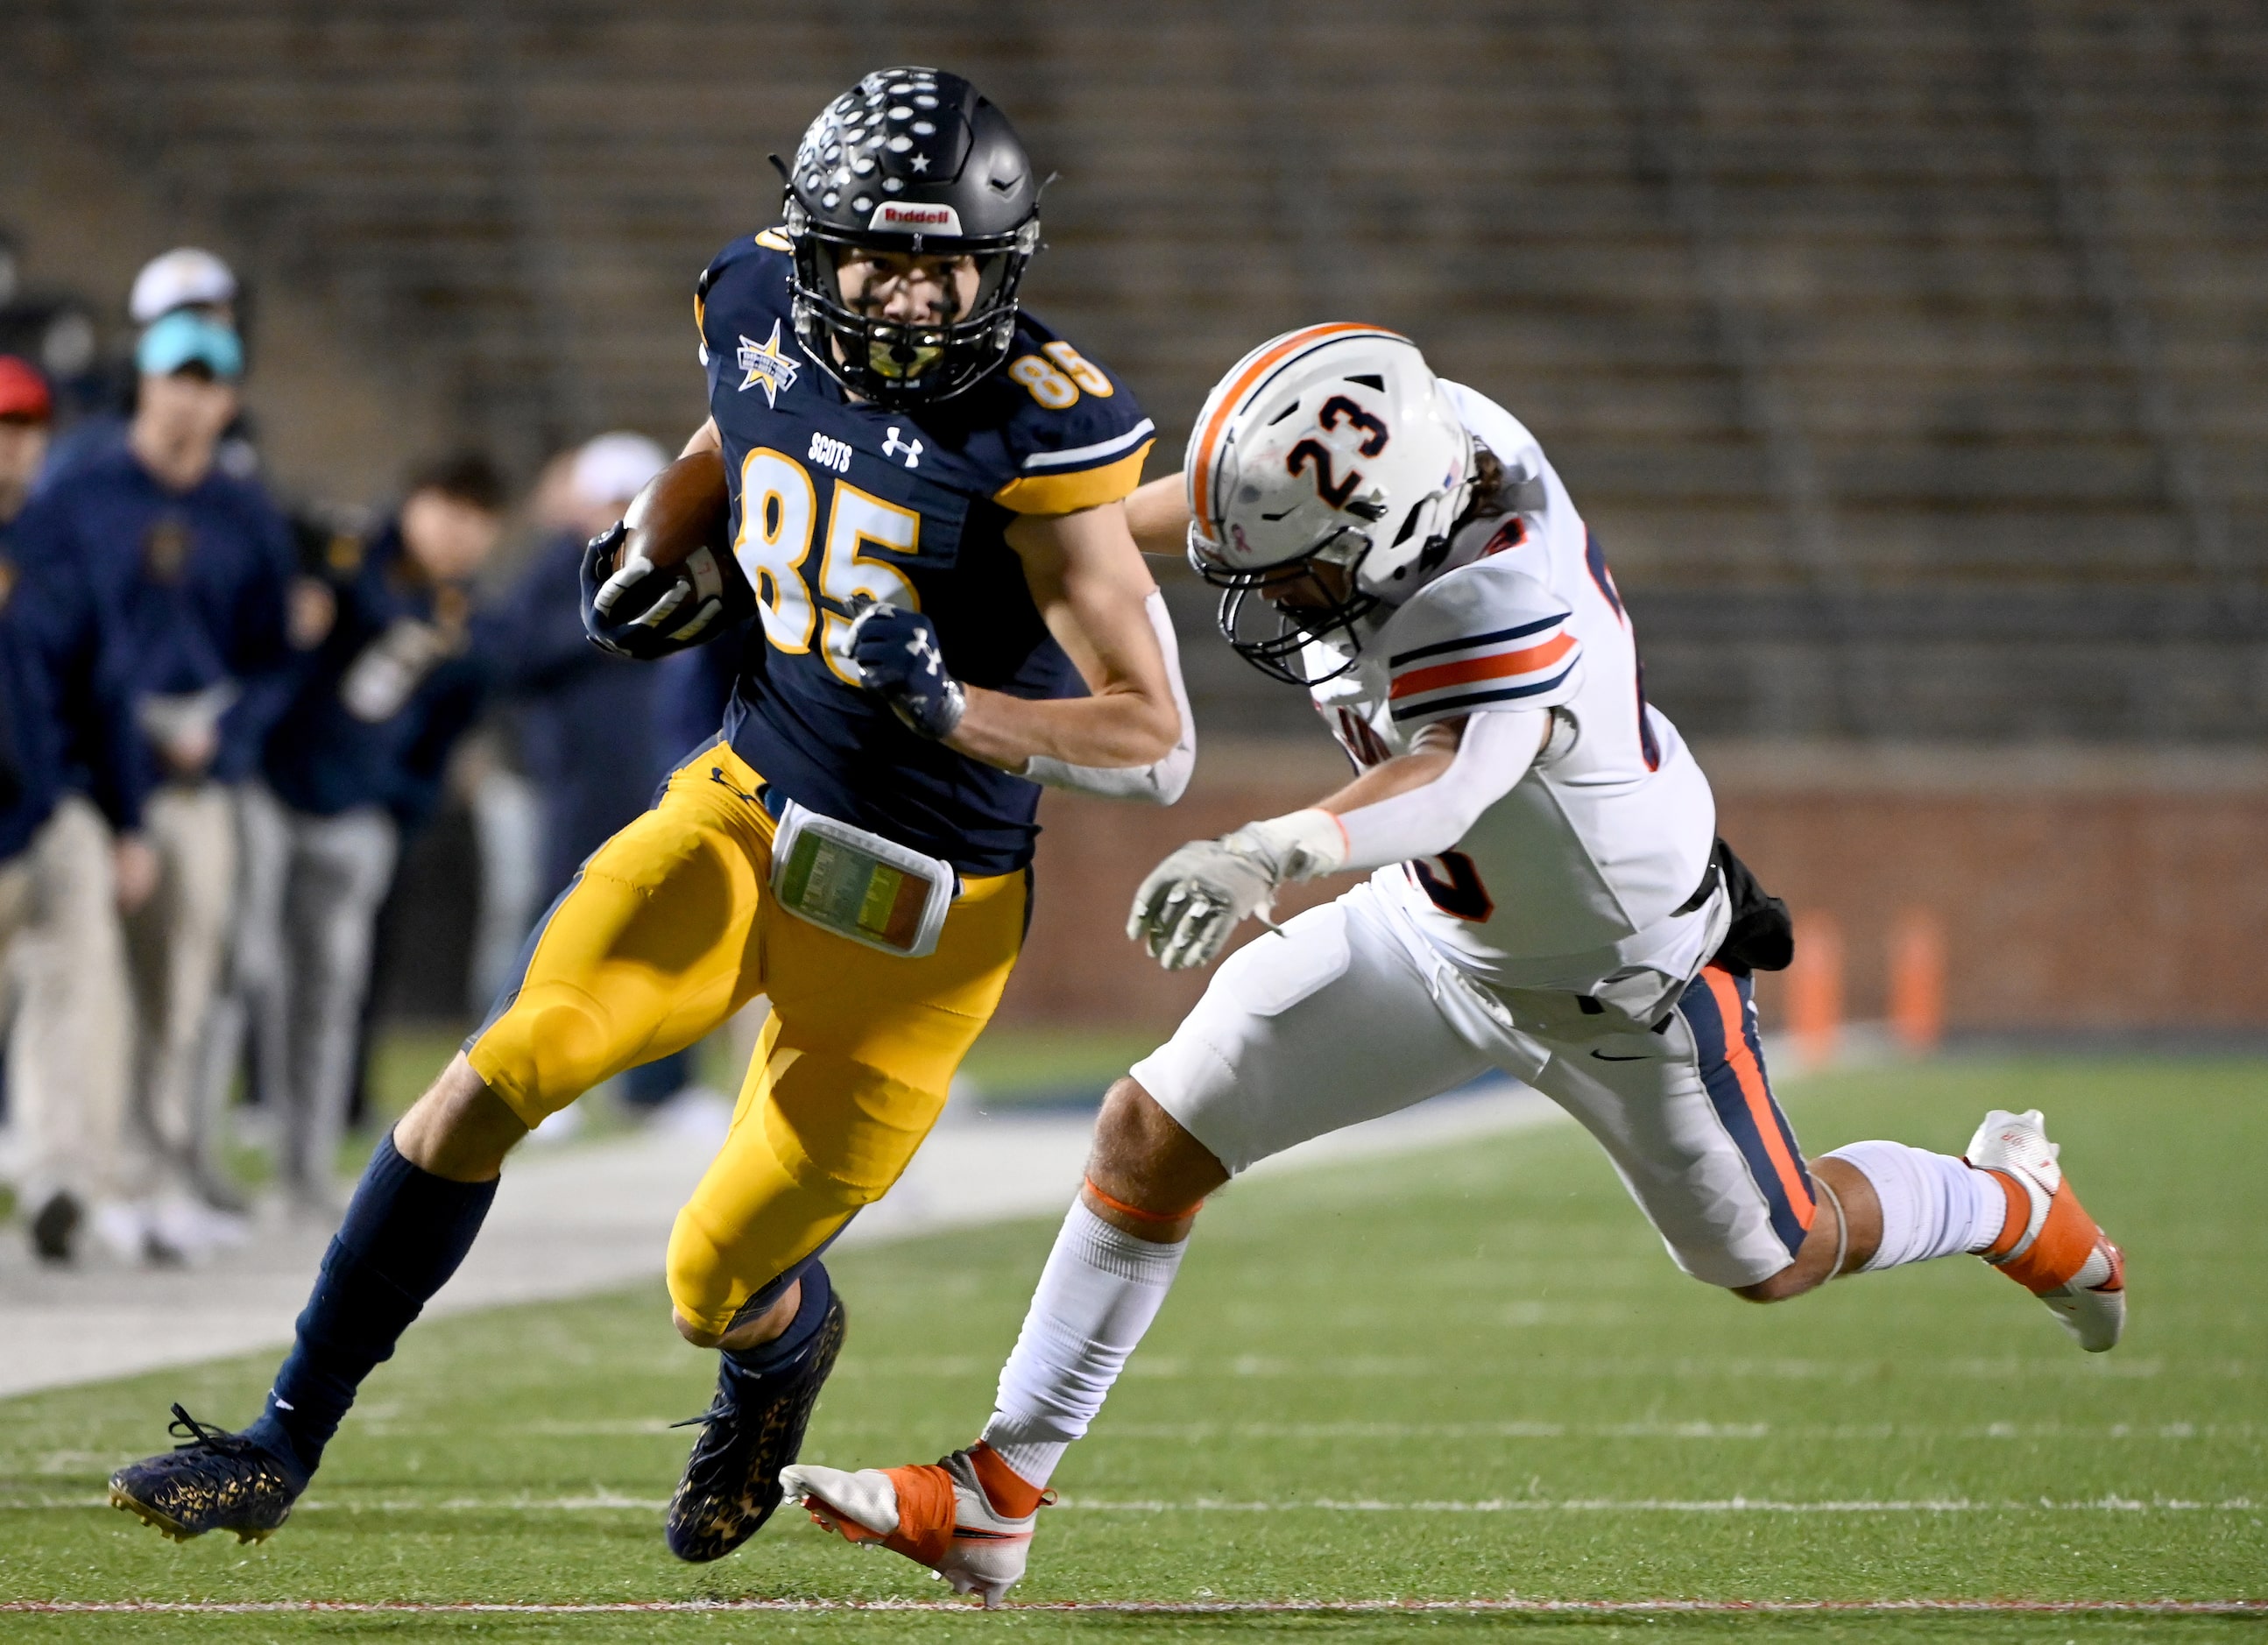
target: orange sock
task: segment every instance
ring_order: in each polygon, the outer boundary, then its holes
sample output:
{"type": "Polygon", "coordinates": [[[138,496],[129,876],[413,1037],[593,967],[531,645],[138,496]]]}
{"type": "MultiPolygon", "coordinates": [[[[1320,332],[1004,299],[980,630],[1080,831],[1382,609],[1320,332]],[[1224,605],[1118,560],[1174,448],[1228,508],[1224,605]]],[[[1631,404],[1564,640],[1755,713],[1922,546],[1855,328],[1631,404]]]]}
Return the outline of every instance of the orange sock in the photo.
{"type": "Polygon", "coordinates": [[[989,1444],[981,1441],[968,1451],[971,1465],[993,1509],[1006,1517],[1021,1518],[1034,1514],[1048,1494],[1044,1487],[1031,1484],[1014,1472],[1005,1461],[989,1444]]]}
{"type": "Polygon", "coordinates": [[[2021,1238],[2029,1219],[2029,1197],[2022,1186],[2004,1172],[1995,1171],[2008,1196],[2009,1211],[2000,1237],[1984,1255],[2013,1280],[2037,1295],[2057,1289],[2078,1274],[2094,1251],[2099,1230],[2066,1182],[2052,1198],[2048,1214],[2029,1249],[2015,1260],[2003,1259],[2021,1238]]]}
{"type": "Polygon", "coordinates": [[[2007,1212],[2002,1229],[1991,1245],[1979,1254],[1989,1261],[2005,1256],[2021,1239],[2029,1224],[2031,1201],[2027,1190],[2007,1171],[1987,1170],[1986,1174],[1993,1178],[2007,1196],[2007,1212]]]}

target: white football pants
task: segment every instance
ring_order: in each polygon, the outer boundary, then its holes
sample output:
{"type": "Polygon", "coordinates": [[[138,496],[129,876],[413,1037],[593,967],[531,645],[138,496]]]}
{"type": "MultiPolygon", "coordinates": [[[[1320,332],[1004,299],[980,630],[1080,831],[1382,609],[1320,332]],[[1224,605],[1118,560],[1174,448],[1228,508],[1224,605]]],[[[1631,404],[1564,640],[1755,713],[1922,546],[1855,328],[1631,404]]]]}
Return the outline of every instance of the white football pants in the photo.
{"type": "Polygon", "coordinates": [[[1392,901],[1366,883],[1249,944],[1224,962],[1204,996],[1167,1043],[1130,1069],[1132,1077],[1233,1173],[1304,1140],[1409,1106],[1498,1069],[1551,1098],[1590,1130],[1680,1266],[1700,1280],[1727,1288],[1759,1282],[1788,1266],[1812,1220],[1813,1193],[1793,1134],[1774,1100],[1758,1054],[1748,980],[1710,966],[1680,993],[1670,988],[1658,1029],[1638,1025],[1617,1011],[1587,1013],[1575,995],[1484,988],[1432,949],[1392,901]]]}

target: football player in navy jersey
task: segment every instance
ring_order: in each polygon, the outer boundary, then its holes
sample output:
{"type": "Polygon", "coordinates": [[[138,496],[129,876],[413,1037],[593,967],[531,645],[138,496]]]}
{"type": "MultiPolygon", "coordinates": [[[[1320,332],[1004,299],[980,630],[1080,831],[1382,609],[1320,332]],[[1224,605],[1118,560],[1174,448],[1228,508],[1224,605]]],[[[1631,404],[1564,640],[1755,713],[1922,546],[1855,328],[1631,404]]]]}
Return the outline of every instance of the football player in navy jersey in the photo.
{"type": "Polygon", "coordinates": [[[942,1109],[952,1073],[994,1010],[1025,933],[1039,784],[1170,804],[1186,782],[1194,745],[1169,625],[1125,520],[1152,430],[1123,384],[1018,307],[1020,279],[1038,246],[1037,180],[1005,116],[956,75],[910,67],[869,75],[812,124],[789,171],[783,224],[730,244],[700,278],[696,304],[711,413],[673,474],[722,464],[733,550],[661,566],[622,525],[594,540],[584,565],[587,626],[601,645],[652,657],[730,628],[746,637],[722,736],[677,769],[654,807],[593,854],[532,936],[520,971],[486,1022],[375,1154],[324,1267],[261,1416],[241,1434],[176,1417],[184,1445],[114,1475],[111,1500],[175,1538],[221,1528],[262,1538],[284,1520],[359,1385],[468,1250],[509,1149],[543,1119],[621,1069],[695,1042],[760,994],[771,1006],[725,1144],[675,1224],[666,1265],[677,1330],[722,1352],[718,1390],[666,1517],[670,1547],[688,1561],[720,1558],[764,1523],[844,1333],[844,1314],[817,1256],[855,1212],[893,1184],[942,1109]]]}

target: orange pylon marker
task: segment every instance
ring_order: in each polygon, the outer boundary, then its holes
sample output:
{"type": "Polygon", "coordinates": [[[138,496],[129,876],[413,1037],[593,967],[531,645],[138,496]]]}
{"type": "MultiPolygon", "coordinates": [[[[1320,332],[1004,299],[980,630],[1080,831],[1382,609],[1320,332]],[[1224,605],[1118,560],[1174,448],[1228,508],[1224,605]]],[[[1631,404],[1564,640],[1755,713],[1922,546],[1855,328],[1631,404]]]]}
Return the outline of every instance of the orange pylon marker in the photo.
{"type": "Polygon", "coordinates": [[[1902,909],[1892,927],[1889,953],[1889,1015],[1893,1032],[1902,1047],[1913,1055],[1926,1055],[1936,1050],[1944,1032],[1946,944],[1942,921],[1933,910],[1918,906],[1902,909]]]}
{"type": "Polygon", "coordinates": [[[1837,1053],[1844,1017],[1844,947],[1839,922],[1829,913],[1815,910],[1796,916],[1794,923],[1794,957],[1787,973],[1790,1025],[1800,1065],[1808,1069],[1830,1064],[1837,1053]]]}

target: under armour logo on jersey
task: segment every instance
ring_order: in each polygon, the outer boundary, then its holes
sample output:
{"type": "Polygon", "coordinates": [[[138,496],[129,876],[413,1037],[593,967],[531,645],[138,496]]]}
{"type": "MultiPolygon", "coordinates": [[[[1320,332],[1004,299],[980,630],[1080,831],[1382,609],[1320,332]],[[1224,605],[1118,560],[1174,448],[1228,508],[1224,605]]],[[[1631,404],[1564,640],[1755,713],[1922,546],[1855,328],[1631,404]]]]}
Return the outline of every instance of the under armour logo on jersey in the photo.
{"type": "Polygon", "coordinates": [[[776,406],[777,393],[792,386],[800,368],[796,361],[783,352],[780,342],[781,323],[777,318],[769,338],[762,345],[745,335],[740,336],[736,363],[746,375],[738,388],[742,392],[760,383],[766,391],[768,407],[776,406]]]}
{"type": "Polygon", "coordinates": [[[882,454],[887,458],[895,457],[904,452],[903,466],[909,469],[917,468],[924,448],[923,443],[917,438],[908,441],[901,439],[902,430],[896,426],[887,428],[886,440],[882,447],[882,454]]]}

